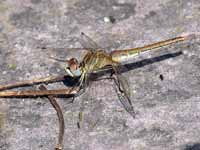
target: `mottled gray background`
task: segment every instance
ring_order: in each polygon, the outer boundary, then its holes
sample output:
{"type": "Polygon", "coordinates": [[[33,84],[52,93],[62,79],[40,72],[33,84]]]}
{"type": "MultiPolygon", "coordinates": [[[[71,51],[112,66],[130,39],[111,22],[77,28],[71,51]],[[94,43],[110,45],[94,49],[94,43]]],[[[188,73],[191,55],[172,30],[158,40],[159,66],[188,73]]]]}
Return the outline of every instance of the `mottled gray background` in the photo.
{"type": "MultiPolygon", "coordinates": [[[[73,104],[68,104],[68,99],[58,99],[62,107],[66,123],[64,143],[65,150],[120,150],[124,149],[131,150],[200,150],[200,77],[200,49],[199,40],[194,40],[158,51],[144,54],[132,61],[132,68],[127,72],[123,74],[129,78],[131,97],[138,115],[133,119],[122,107],[113,88],[113,82],[106,81],[93,82],[90,87],[90,91],[76,99],[73,104]],[[82,129],[77,128],[78,113],[80,109],[82,99],[85,99],[85,115],[82,129]],[[184,52],[180,55],[172,54],[180,51],[184,52]],[[158,78],[162,73],[164,80],[158,78]]],[[[79,38],[81,32],[85,33],[104,47],[108,47],[108,52],[116,48],[121,49],[139,46],[181,35],[187,33],[198,33],[200,29],[200,0],[0,0],[0,85],[21,80],[30,79],[52,75],[64,74],[64,70],[59,63],[47,58],[48,51],[37,48],[41,46],[54,47],[80,47],[79,38]]],[[[47,99],[11,99],[0,99],[0,150],[52,150],[56,143],[58,131],[56,114],[47,99]]],[[[80,55],[78,51],[73,55],[67,51],[52,51],[53,55],[60,58],[68,58],[80,55]]],[[[50,89],[64,87],[63,83],[47,85],[50,89]]],[[[22,89],[38,89],[35,86],[22,89]]]]}

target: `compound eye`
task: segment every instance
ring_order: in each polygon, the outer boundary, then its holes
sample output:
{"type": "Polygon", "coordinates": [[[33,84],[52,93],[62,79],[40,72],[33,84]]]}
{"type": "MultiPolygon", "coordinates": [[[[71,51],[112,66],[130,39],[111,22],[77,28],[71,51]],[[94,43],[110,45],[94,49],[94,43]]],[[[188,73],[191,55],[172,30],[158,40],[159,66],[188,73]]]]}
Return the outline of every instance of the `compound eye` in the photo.
{"type": "Polygon", "coordinates": [[[77,59],[76,58],[72,58],[68,60],[66,66],[65,70],[69,76],[73,77],[77,77],[81,76],[81,68],[79,68],[79,64],[77,59]]]}
{"type": "Polygon", "coordinates": [[[68,60],[68,63],[70,70],[76,70],[78,68],[79,64],[76,58],[70,58],[72,59],[68,60]]]}

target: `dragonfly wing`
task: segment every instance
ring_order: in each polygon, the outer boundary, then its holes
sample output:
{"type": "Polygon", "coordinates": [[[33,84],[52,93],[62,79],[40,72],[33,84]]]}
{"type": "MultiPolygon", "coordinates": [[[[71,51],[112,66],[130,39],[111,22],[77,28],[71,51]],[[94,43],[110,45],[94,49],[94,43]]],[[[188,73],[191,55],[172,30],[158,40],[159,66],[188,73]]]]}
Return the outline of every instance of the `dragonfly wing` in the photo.
{"type": "Polygon", "coordinates": [[[38,47],[39,50],[44,51],[44,55],[45,54],[47,58],[53,59],[57,61],[63,62],[67,62],[65,61],[68,60],[73,57],[74,58],[76,58],[79,62],[82,61],[83,56],[88,52],[90,51],[89,49],[81,48],[72,48],[64,47],[60,48],[54,47],[38,47]]]}
{"type": "Polygon", "coordinates": [[[38,47],[38,49],[42,50],[40,51],[45,51],[47,53],[51,53],[49,54],[54,53],[58,53],[63,56],[65,56],[72,55],[72,56],[78,53],[85,53],[90,51],[89,49],[81,48],[76,48],[62,47],[38,47]]]}
{"type": "Polygon", "coordinates": [[[37,49],[45,51],[48,55],[50,57],[55,58],[62,61],[68,59],[67,56],[72,56],[77,58],[77,55],[81,55],[81,57],[78,56],[78,58],[81,58],[77,60],[81,61],[84,55],[88,52],[95,51],[104,48],[102,48],[94,41],[88,36],[86,34],[82,33],[81,32],[81,37],[80,42],[83,47],[81,48],[71,48],[63,46],[64,47],[52,47],[41,45],[36,47],[37,49]],[[64,56],[64,60],[63,58],[64,56]]]}
{"type": "Polygon", "coordinates": [[[83,47],[92,51],[96,51],[98,49],[102,49],[97,43],[84,33],[82,31],[81,36],[81,41],[80,42],[83,47]]]}
{"type": "Polygon", "coordinates": [[[82,99],[80,109],[78,116],[78,123],[77,121],[78,128],[85,128],[86,126],[92,129],[96,124],[99,120],[99,114],[102,114],[100,113],[99,112],[99,108],[102,108],[98,106],[96,107],[98,108],[92,108],[95,106],[88,105],[89,100],[91,102],[92,102],[90,96],[89,92],[91,87],[90,83],[90,80],[88,80],[88,76],[86,74],[83,79],[80,80],[81,87],[83,91],[79,94],[75,96],[80,96],[81,93],[82,99]],[[91,113],[87,113],[85,112],[92,111],[91,113]],[[85,113],[87,114],[86,116],[85,113]]]}
{"type": "Polygon", "coordinates": [[[121,65],[117,67],[113,67],[114,72],[116,76],[115,82],[118,88],[119,89],[116,89],[118,97],[120,101],[124,107],[127,112],[133,117],[135,117],[135,113],[134,108],[131,101],[130,96],[131,95],[130,91],[130,87],[126,78],[119,72],[124,71],[125,67],[121,65]]]}

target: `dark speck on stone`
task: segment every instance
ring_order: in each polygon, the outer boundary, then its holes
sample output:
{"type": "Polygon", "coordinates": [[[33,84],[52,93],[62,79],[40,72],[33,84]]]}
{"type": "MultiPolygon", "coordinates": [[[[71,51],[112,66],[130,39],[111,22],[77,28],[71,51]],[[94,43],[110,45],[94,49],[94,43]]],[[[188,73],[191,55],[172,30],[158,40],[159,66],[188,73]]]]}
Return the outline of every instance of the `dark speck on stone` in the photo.
{"type": "Polygon", "coordinates": [[[149,14],[146,15],[146,18],[150,18],[156,16],[156,12],[154,11],[150,11],[149,14]]]}
{"type": "Polygon", "coordinates": [[[111,23],[115,23],[116,20],[115,19],[113,16],[107,16],[109,17],[104,17],[104,22],[109,23],[107,22],[111,23]]]}
{"type": "Polygon", "coordinates": [[[155,16],[156,14],[156,12],[154,11],[150,11],[149,16],[155,16]]]}
{"type": "Polygon", "coordinates": [[[109,17],[111,23],[115,23],[116,20],[115,19],[113,16],[109,16],[109,17]]]}
{"type": "Polygon", "coordinates": [[[159,77],[162,82],[164,80],[164,76],[161,74],[160,73],[159,77]]]}

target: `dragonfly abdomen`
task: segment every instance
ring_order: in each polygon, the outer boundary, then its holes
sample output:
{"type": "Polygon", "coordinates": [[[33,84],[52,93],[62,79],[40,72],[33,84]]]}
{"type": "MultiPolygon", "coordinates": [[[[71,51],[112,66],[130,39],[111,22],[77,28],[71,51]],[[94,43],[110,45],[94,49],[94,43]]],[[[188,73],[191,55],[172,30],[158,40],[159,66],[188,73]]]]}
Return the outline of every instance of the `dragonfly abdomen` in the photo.
{"type": "Polygon", "coordinates": [[[141,47],[131,49],[121,50],[116,50],[112,52],[111,53],[112,58],[114,61],[121,62],[126,61],[130,59],[131,59],[137,55],[141,52],[147,51],[154,50],[158,49],[162,47],[174,44],[178,42],[184,41],[188,39],[188,36],[182,36],[178,37],[171,39],[163,41],[148,45],[141,47]]]}

